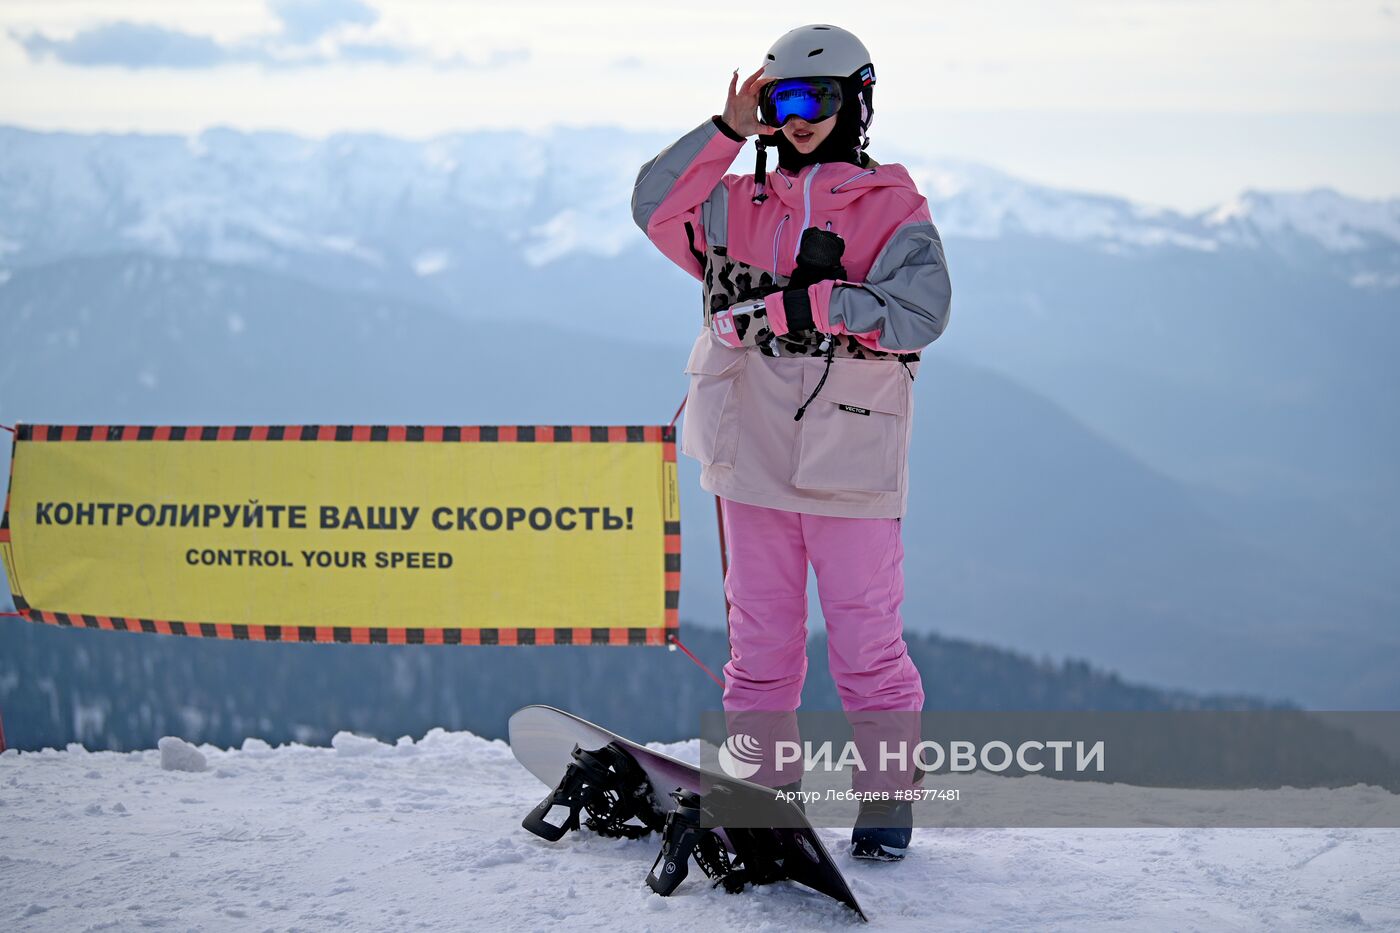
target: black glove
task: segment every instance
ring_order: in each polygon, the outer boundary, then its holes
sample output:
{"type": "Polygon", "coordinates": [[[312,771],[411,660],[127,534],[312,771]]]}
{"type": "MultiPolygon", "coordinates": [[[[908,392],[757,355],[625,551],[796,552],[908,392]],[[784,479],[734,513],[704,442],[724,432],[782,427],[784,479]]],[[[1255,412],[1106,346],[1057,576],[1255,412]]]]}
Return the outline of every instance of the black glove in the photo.
{"type": "Polygon", "coordinates": [[[846,278],[847,274],[841,262],[845,247],[844,240],[835,233],[815,227],[810,227],[802,232],[797,265],[789,281],[783,288],[783,306],[789,332],[811,330],[814,325],[808,291],[809,286],[825,280],[846,278]]]}

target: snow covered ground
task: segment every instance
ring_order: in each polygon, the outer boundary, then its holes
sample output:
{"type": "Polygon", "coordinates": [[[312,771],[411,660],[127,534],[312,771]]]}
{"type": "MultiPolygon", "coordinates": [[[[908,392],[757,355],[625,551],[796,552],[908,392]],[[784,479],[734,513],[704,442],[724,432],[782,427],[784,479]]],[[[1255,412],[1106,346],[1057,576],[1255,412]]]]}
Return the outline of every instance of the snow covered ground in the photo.
{"type": "MultiPolygon", "coordinates": [[[[799,888],[782,884],[729,896],[692,877],[670,900],[653,895],[643,883],[657,840],[622,841],[575,833],[552,845],[521,830],[520,819],[546,790],[516,763],[507,744],[435,729],[416,742],[406,737],[393,746],[341,732],[328,749],[296,745],[273,748],[253,738],[236,751],[203,747],[204,770],[165,770],[202,764],[184,743],[165,741],[163,749],[130,753],[59,751],[0,755],[0,928],[23,930],[117,930],[155,927],[186,930],[463,929],[486,923],[506,929],[769,930],[864,929],[846,908],[799,888]]],[[[841,853],[845,832],[820,829],[877,930],[941,929],[1397,930],[1400,922],[1400,830],[918,830],[912,854],[902,865],[855,863],[841,853]]],[[[658,749],[695,761],[699,746],[692,742],[658,749]]]]}

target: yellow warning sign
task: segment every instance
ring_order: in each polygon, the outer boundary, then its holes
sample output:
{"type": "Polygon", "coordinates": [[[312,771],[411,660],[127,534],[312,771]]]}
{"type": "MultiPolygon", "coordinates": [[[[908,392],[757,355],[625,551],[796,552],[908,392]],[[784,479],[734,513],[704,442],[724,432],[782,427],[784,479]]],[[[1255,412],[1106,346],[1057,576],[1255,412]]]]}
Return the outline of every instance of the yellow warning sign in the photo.
{"type": "Polygon", "coordinates": [[[32,619],[64,625],[268,640],[504,644],[665,644],[678,628],[680,521],[673,428],[654,426],[333,426],[215,427],[20,425],[16,434],[9,492],[0,541],[15,605],[32,619]]]}

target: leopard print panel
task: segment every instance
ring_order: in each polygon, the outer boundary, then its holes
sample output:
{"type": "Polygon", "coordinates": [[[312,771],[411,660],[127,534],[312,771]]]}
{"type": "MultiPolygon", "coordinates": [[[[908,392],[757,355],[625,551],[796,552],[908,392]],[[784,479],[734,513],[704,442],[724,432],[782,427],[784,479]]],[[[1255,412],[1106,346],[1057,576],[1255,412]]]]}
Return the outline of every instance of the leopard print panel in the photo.
{"type": "MultiPolygon", "coordinates": [[[[725,246],[708,246],[704,252],[703,305],[704,326],[709,328],[712,313],[742,302],[756,299],[773,285],[784,286],[789,278],[729,257],[725,246]]],[[[817,357],[826,356],[820,345],[822,335],[814,331],[784,334],[772,340],[773,336],[764,319],[764,312],[760,309],[753,314],[737,313],[733,315],[736,332],[744,345],[757,346],[763,354],[776,357],[808,356],[817,357]]],[[[875,350],[860,344],[853,336],[841,335],[835,339],[831,354],[835,357],[863,359],[888,359],[913,363],[921,358],[918,352],[897,353],[875,350]]]]}

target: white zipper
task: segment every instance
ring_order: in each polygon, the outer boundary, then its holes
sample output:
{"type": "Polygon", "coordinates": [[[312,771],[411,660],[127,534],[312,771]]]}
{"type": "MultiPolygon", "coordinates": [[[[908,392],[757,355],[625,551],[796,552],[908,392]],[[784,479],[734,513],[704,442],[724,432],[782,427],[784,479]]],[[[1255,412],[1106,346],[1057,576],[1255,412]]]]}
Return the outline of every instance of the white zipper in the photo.
{"type": "Polygon", "coordinates": [[[784,218],[780,222],[775,231],[773,242],[773,274],[776,276],[780,274],[778,270],[778,245],[781,232],[790,215],[785,214],[784,218]]]}
{"type": "Polygon", "coordinates": [[[810,189],[812,181],[820,167],[821,163],[816,163],[804,183],[804,216],[794,251],[793,257],[795,262],[799,254],[801,239],[801,231],[806,231],[810,218],[810,189]]]}

